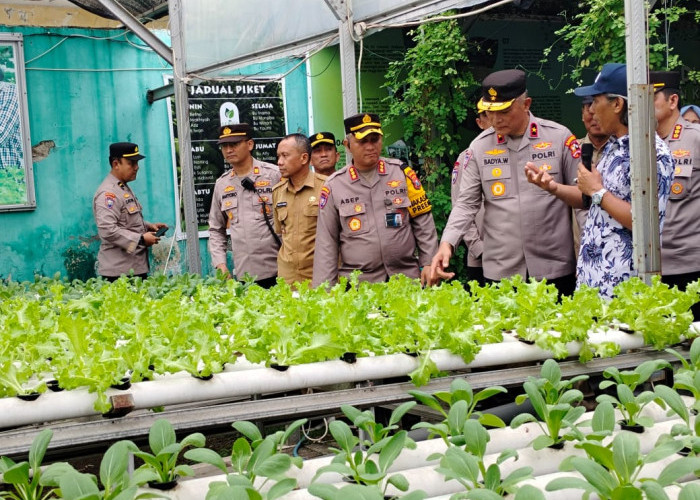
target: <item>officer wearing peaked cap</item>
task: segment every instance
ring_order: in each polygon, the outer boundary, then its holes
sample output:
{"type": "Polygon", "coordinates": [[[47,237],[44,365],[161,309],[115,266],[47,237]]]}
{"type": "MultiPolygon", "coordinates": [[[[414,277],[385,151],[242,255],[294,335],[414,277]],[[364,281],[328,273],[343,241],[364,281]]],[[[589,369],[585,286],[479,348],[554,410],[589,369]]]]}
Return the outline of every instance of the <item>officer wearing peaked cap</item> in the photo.
{"type": "Polygon", "coordinates": [[[138,161],[144,158],[136,144],[128,142],[112,143],[109,148],[109,161],[111,168],[110,172],[98,188],[93,199],[93,212],[101,242],[97,258],[99,275],[110,281],[116,280],[121,275],[130,274],[146,279],[149,270],[148,248],[160,240],[154,233],[166,224],[144,222],[142,211],[143,207],[127,184],[136,178],[139,168],[138,161]]]}
{"type": "Polygon", "coordinates": [[[337,149],[335,136],[330,132],[319,132],[308,137],[312,148],[311,161],[314,171],[322,175],[328,176],[335,172],[336,165],[340,158],[340,155],[337,149]]]}
{"type": "Polygon", "coordinates": [[[518,274],[526,278],[546,279],[555,284],[562,294],[571,294],[575,286],[575,263],[570,210],[562,200],[548,196],[529,182],[523,170],[528,162],[545,171],[562,183],[573,185],[580,151],[574,135],[565,127],[554,122],[535,117],[530,111],[531,99],[527,94],[525,72],[513,69],[491,73],[482,81],[482,96],[478,106],[485,110],[492,126],[473,141],[466,153],[457,202],[453,206],[438,252],[433,259],[431,283],[455,275],[445,271],[455,248],[483,204],[483,269],[485,279],[495,281],[518,274]]]}
{"type": "MultiPolygon", "coordinates": [[[[671,186],[661,238],[662,281],[672,286],[676,285],[683,291],[689,283],[700,279],[700,202],[700,125],[689,122],[682,117],[680,112],[681,102],[680,92],[681,74],[676,71],[652,71],[649,75],[649,81],[653,86],[655,94],[654,99],[655,114],[657,121],[657,133],[669,147],[674,163],[674,176],[671,186]]],[[[700,320],[700,303],[691,307],[695,320],[700,320]]]]}
{"type": "Polygon", "coordinates": [[[254,147],[253,130],[248,123],[220,126],[218,141],[225,161],[232,168],[216,180],[209,216],[209,250],[214,267],[229,276],[226,257],[227,245],[227,232],[230,236],[236,277],[240,279],[247,273],[255,278],[257,284],[263,287],[271,287],[276,283],[277,269],[277,254],[281,245],[272,225],[272,190],[282,177],[277,166],[254,158],[251,153],[254,147]]]}
{"type": "Polygon", "coordinates": [[[362,270],[361,281],[384,282],[392,275],[400,273],[426,281],[428,277],[430,258],[437,249],[437,236],[429,202],[418,178],[410,167],[403,167],[398,160],[380,157],[383,133],[379,116],[372,113],[361,113],[344,119],[346,135],[344,144],[353,156],[353,163],[337,171],[327,179],[320,195],[313,273],[313,285],[317,286],[327,281],[332,285],[337,282],[339,275],[347,276],[354,270],[362,270]]]}

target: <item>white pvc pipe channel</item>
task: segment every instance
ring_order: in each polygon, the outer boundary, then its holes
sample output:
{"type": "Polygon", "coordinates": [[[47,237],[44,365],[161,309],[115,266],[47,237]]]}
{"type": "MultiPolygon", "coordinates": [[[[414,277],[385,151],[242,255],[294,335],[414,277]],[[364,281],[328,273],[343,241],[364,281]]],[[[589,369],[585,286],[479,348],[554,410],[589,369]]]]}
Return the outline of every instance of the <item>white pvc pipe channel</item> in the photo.
{"type": "MultiPolygon", "coordinates": [[[[403,354],[392,355],[358,358],[356,363],[350,364],[338,360],[290,366],[287,371],[281,372],[270,368],[248,369],[227,371],[217,374],[210,380],[204,381],[191,377],[173,376],[163,377],[153,381],[134,383],[128,391],[108,390],[108,396],[128,392],[132,395],[136,409],[142,409],[234,397],[287,391],[309,387],[387,378],[406,375],[418,367],[419,359],[403,354]]],[[[97,414],[93,407],[96,397],[84,388],[56,393],[46,393],[34,401],[29,402],[14,398],[0,398],[0,429],[4,428],[93,415],[97,414]]],[[[501,343],[484,345],[471,363],[467,364],[460,357],[445,350],[431,351],[431,357],[441,371],[451,371],[474,367],[500,366],[505,364],[538,361],[551,358],[552,354],[535,346],[514,341],[506,336],[507,340],[501,343]]],[[[592,332],[590,336],[591,342],[612,341],[620,345],[622,351],[643,347],[643,336],[610,330],[606,332],[592,332]]],[[[576,355],[581,347],[576,343],[568,343],[567,347],[571,355],[576,355]]]]}
{"type": "MultiPolygon", "coordinates": [[[[574,447],[573,442],[567,442],[563,450],[555,450],[547,448],[537,451],[528,446],[530,439],[520,448],[523,440],[517,437],[523,428],[515,429],[505,428],[489,430],[491,438],[487,446],[487,454],[484,459],[487,466],[496,462],[500,452],[507,448],[516,448],[519,455],[517,462],[511,459],[500,465],[501,472],[504,476],[521,467],[531,466],[535,477],[556,473],[559,465],[564,457],[574,455],[585,456],[583,450],[574,447]]],[[[400,472],[406,476],[414,489],[422,489],[432,496],[459,492],[461,487],[456,481],[445,482],[444,476],[434,471],[438,461],[427,461],[427,457],[433,453],[446,451],[444,443],[440,438],[418,442],[415,450],[404,449],[389,469],[391,473],[400,472]]],[[[325,456],[305,461],[301,470],[292,467],[287,476],[296,478],[299,489],[282,498],[289,500],[311,498],[306,490],[319,469],[331,462],[333,456],[325,456]]],[[[204,500],[210,481],[225,481],[225,475],[185,480],[167,494],[173,500],[204,500]]],[[[680,423],[678,419],[659,421],[640,436],[640,453],[648,453],[661,435],[669,433],[673,425],[680,423]]],[[[341,476],[335,473],[325,473],[315,481],[318,482],[342,485],[341,476]]],[[[657,412],[648,412],[647,415],[668,418],[657,412]]],[[[582,417],[582,421],[593,416],[590,411],[582,417]]],[[[538,429],[534,435],[530,434],[531,439],[540,434],[538,429]]],[[[522,427],[536,425],[526,424],[522,427]]]]}

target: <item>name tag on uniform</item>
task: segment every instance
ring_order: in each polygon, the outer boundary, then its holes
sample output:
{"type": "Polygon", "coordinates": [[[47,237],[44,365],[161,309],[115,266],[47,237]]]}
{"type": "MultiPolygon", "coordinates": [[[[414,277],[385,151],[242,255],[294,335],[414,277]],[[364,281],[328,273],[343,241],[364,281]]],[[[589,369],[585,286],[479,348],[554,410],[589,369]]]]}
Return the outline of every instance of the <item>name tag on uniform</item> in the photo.
{"type": "Polygon", "coordinates": [[[385,224],[387,228],[394,228],[401,227],[403,222],[401,213],[385,213],[385,224]]]}
{"type": "Polygon", "coordinates": [[[287,206],[287,202],[278,202],[276,205],[276,207],[285,207],[287,206]]]}

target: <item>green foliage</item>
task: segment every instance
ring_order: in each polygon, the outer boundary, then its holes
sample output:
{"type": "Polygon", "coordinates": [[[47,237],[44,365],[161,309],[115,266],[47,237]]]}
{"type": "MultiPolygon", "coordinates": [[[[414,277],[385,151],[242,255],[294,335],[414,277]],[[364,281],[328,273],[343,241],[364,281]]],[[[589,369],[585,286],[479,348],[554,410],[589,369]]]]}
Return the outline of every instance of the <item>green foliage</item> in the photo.
{"type": "Polygon", "coordinates": [[[82,242],[68,246],[61,255],[64,257],[64,265],[66,269],[69,281],[76,280],[86,281],[92,278],[96,277],[95,267],[97,252],[96,240],[82,242]]]}
{"type": "Polygon", "coordinates": [[[635,279],[619,285],[611,302],[602,301],[594,289],[580,288],[574,295],[559,302],[551,285],[517,276],[467,291],[457,281],[423,289],[419,282],[398,274],[385,283],[360,283],[356,274],[328,290],[302,285],[296,292],[283,282],[269,290],[235,281],[189,275],[174,277],[159,275],[146,280],[122,278],[111,284],[97,278],[82,282],[38,277],[34,283],[0,282],[0,397],[45,391],[45,379],[56,379],[63,389],[87,388],[97,394],[95,409],[103,414],[109,411],[108,389],[128,374],[134,383],[159,374],[186,372],[202,378],[222,371],[224,363],[233,364],[242,355],[251,363],[289,365],[335,360],[346,352],[354,352],[359,357],[409,353],[418,355],[410,375],[415,385],[423,385],[440,373],[432,355],[439,348],[460,356],[465,363],[471,362],[485,344],[503,342],[503,331],[514,330],[560,358],[568,356],[570,343],[579,343],[581,362],[596,356],[613,356],[620,348],[612,342],[594,344],[588,340],[588,332],[626,322],[658,350],[691,335],[689,305],[697,301],[699,286],[691,283],[684,293],[657,282],[650,287],[635,279]]]}
{"type": "Polygon", "coordinates": [[[515,417],[511,423],[511,428],[515,429],[527,422],[537,422],[544,433],[533,440],[533,448],[537,450],[557,444],[575,437],[574,429],[578,420],[585,412],[585,408],[581,406],[574,406],[573,403],[580,403],[583,399],[583,394],[577,389],[570,388],[577,382],[587,380],[588,375],[581,375],[568,380],[561,380],[561,371],[557,363],[549,358],[542,366],[539,378],[529,376],[523,387],[526,393],[516,398],[516,403],[520,404],[529,399],[539,419],[545,423],[544,428],[532,414],[523,413],[515,417]],[[568,427],[573,430],[563,436],[562,431],[568,427]]]}
{"type": "Polygon", "coordinates": [[[607,368],[603,373],[604,377],[612,380],[605,380],[600,383],[600,389],[615,388],[617,397],[606,394],[599,395],[596,399],[598,402],[609,401],[622,413],[624,425],[641,425],[649,428],[653,423],[653,418],[640,415],[642,410],[650,403],[654,401],[663,406],[663,401],[658,395],[651,391],[644,391],[635,395],[635,390],[647,382],[653,373],[664,368],[670,368],[670,364],[664,360],[647,360],[633,370],[621,371],[614,367],[607,368]]]}
{"type": "Polygon", "coordinates": [[[438,423],[426,422],[420,422],[414,425],[414,429],[423,428],[427,429],[431,435],[436,435],[443,439],[446,445],[453,444],[460,446],[464,444],[463,437],[464,423],[474,417],[484,426],[505,428],[505,423],[497,416],[476,410],[477,404],[498,394],[507,392],[506,388],[499,386],[493,386],[474,393],[469,383],[463,379],[456,379],[451,383],[449,391],[440,391],[431,395],[425,392],[416,390],[409,392],[418,402],[443,415],[443,421],[438,423]],[[444,405],[448,407],[447,412],[444,405]]]}
{"type": "MultiPolygon", "coordinates": [[[[451,209],[450,188],[450,175],[452,166],[461,151],[468,146],[464,138],[464,124],[476,104],[469,99],[479,84],[470,71],[468,53],[469,43],[456,20],[424,24],[409,33],[416,45],[407,50],[404,58],[390,63],[385,79],[385,86],[391,95],[384,100],[389,104],[386,121],[400,120],[404,131],[404,139],[422,162],[421,178],[432,205],[432,211],[439,234],[443,230],[451,209]]],[[[459,272],[462,266],[460,258],[456,266],[459,272]]]]}
{"type": "Polygon", "coordinates": [[[188,450],[184,456],[190,460],[211,465],[221,470],[226,476],[226,481],[210,481],[206,500],[248,499],[253,500],[273,500],[290,492],[297,486],[297,480],[286,476],[292,465],[301,468],[302,462],[300,457],[291,457],[280,450],[294,431],[307,422],[307,419],[301,419],[292,423],[286,429],[264,437],[255,424],[247,421],[238,421],[231,425],[243,435],[235,440],[232,447],[230,471],[220,455],[212,449],[200,448],[188,450]],[[261,483],[255,484],[258,478],[265,478],[261,483]]]}
{"type": "Polygon", "coordinates": [[[3,482],[11,487],[9,492],[0,491],[0,498],[10,500],[41,500],[53,497],[55,484],[51,480],[55,473],[73,468],[65,463],[59,463],[53,464],[44,470],[40,467],[53,433],[50,429],[44,429],[34,439],[30,448],[28,460],[17,463],[5,456],[0,457],[0,476],[3,482]]]}
{"type": "Polygon", "coordinates": [[[411,401],[400,405],[392,412],[387,427],[375,421],[372,411],[361,411],[349,405],[343,405],[341,409],[345,415],[359,431],[363,431],[367,438],[362,440],[354,435],[349,425],[341,420],[335,420],[329,425],[329,429],[338,447],[331,450],[336,454],[331,463],[318,469],[313,481],[323,474],[328,472],[337,473],[357,484],[378,487],[385,494],[390,484],[404,493],[409,489],[409,483],[401,473],[388,476],[388,470],[404,448],[415,449],[415,442],[408,437],[407,431],[403,430],[396,431],[402,418],[416,403],[411,401]]]}
{"type": "MultiPolygon", "coordinates": [[[[578,3],[579,11],[569,19],[566,25],[554,33],[561,38],[544,51],[543,63],[548,60],[557,44],[564,44],[567,48],[556,57],[559,62],[570,60],[574,61],[573,67],[567,69],[567,74],[577,86],[583,84],[583,73],[588,67],[597,72],[606,62],[625,62],[626,52],[624,0],[590,0],[578,3]]],[[[672,30],[671,25],[688,13],[688,9],[681,5],[686,2],[682,0],[669,5],[658,1],[647,15],[647,36],[649,47],[649,67],[654,70],[674,69],[682,66],[682,62],[673,50],[665,33],[672,30]]]]}
{"type": "Polygon", "coordinates": [[[181,442],[177,442],[175,431],[169,421],[164,419],[157,419],[149,430],[149,446],[152,453],[137,451],[133,454],[145,462],[138,470],[143,472],[140,477],[152,482],[165,483],[176,480],[178,477],[195,475],[190,466],[183,464],[178,465],[177,462],[180,452],[188,446],[199,448],[203,447],[205,443],[205,436],[200,433],[194,433],[185,437],[181,442]]]}
{"type": "Polygon", "coordinates": [[[659,443],[646,455],[641,454],[639,438],[631,432],[623,431],[614,436],[611,444],[607,446],[595,443],[587,443],[578,446],[584,448],[588,457],[569,456],[560,463],[560,471],[576,471],[583,476],[585,480],[573,477],[565,477],[552,480],[546,487],[547,491],[554,491],[564,489],[583,489],[587,495],[594,494],[603,500],[630,499],[657,499],[668,498],[662,489],[674,483],[684,476],[700,468],[700,458],[691,457],[679,458],[667,464],[657,478],[640,478],[643,466],[667,458],[680,450],[682,443],[678,441],[667,441],[659,443]]]}

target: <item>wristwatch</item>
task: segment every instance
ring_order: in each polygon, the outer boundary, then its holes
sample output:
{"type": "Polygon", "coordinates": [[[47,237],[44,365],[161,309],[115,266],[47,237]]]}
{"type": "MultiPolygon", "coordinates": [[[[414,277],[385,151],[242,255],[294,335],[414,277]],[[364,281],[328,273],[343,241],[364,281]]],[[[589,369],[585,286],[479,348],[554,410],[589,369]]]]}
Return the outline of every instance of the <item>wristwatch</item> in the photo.
{"type": "Polygon", "coordinates": [[[593,193],[591,197],[591,201],[593,205],[599,205],[602,201],[604,194],[608,192],[607,188],[603,188],[593,193]]]}

